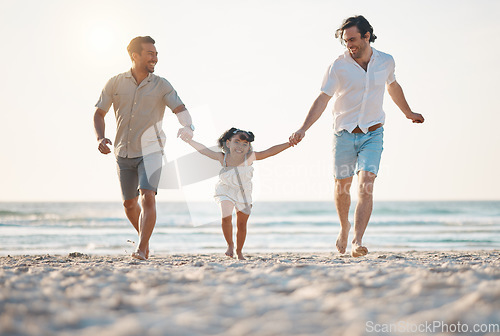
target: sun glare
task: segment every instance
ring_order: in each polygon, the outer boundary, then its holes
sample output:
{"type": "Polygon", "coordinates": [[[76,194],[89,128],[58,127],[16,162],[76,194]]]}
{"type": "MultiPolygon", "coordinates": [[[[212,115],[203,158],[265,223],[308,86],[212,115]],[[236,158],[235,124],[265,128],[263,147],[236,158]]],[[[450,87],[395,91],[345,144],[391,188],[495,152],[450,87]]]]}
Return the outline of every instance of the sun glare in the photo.
{"type": "Polygon", "coordinates": [[[104,25],[99,25],[91,27],[87,35],[91,46],[95,51],[99,51],[108,50],[110,47],[111,43],[110,43],[113,39],[113,34],[110,29],[110,28],[104,25]]]}

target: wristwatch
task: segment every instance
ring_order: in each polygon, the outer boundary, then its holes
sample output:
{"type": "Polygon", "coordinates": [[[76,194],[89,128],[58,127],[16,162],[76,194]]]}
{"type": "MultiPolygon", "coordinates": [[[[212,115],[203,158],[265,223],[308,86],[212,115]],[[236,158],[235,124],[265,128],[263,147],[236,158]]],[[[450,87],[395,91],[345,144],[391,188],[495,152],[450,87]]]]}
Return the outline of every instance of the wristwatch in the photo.
{"type": "Polygon", "coordinates": [[[193,131],[195,130],[195,128],[193,124],[192,124],[188,127],[193,131]]]}

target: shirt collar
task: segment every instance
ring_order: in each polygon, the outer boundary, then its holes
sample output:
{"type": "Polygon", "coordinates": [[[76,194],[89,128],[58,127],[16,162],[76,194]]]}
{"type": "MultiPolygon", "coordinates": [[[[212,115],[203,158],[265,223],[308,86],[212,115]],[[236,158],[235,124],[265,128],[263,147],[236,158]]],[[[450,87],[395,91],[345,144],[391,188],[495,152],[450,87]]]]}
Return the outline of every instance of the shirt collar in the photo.
{"type": "MultiPolygon", "coordinates": [[[[132,74],[132,70],[130,69],[126,72],[125,73],[125,77],[128,78],[133,78],[132,74]]],[[[146,82],[151,82],[153,74],[151,73],[149,73],[147,77],[144,79],[148,81],[146,82]]]]}
{"type": "MultiPolygon", "coordinates": [[[[371,59],[376,58],[378,58],[380,56],[380,52],[374,48],[372,47],[371,46],[372,52],[372,54],[371,59]]],[[[356,63],[356,61],[354,60],[349,52],[349,50],[346,50],[344,53],[344,57],[353,62],[356,63]]]]}

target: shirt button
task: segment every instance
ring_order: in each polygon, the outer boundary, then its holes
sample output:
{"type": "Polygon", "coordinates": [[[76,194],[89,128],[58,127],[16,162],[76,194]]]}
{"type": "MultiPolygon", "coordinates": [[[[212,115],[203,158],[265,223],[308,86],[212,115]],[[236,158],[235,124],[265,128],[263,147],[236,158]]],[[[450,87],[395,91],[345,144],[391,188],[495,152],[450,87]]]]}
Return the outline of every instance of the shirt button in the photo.
{"type": "Polygon", "coordinates": [[[137,104],[135,101],[134,104],[137,104]]]}
{"type": "Polygon", "coordinates": [[[134,117],[134,115],[130,116],[133,117],[134,117]]]}
{"type": "Polygon", "coordinates": [[[129,131],[132,131],[132,129],[129,129],[129,131]]]}

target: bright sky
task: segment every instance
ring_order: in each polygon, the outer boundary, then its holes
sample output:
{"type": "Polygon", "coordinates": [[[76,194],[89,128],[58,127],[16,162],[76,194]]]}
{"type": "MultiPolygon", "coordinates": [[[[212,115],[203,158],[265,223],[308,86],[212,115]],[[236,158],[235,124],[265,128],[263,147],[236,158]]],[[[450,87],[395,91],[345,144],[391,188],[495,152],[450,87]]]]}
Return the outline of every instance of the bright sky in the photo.
{"type": "MultiPolygon", "coordinates": [[[[0,29],[3,33],[1,58],[3,78],[0,93],[2,108],[0,125],[2,190],[0,201],[121,201],[113,156],[98,153],[92,123],[94,106],[104,85],[109,78],[130,68],[126,45],[137,35],[150,35],[155,39],[160,58],[155,73],[170,80],[190,110],[197,129],[195,139],[212,146],[221,133],[232,126],[253,131],[257,137],[253,147],[258,151],[285,141],[302,123],[319,90],[326,67],[345,49],[334,37],[335,31],[345,17],[362,14],[370,21],[378,38],[373,47],[393,55],[396,62],[396,75],[413,110],[424,115],[426,124],[414,125],[404,117],[386,94],[384,108],[387,115],[383,158],[375,192],[375,200],[409,200],[500,199],[500,182],[497,171],[500,166],[500,113],[497,105],[500,70],[494,62],[500,55],[498,39],[500,2],[492,0],[466,1],[332,1],[328,0],[300,1],[150,1],[146,3],[131,1],[3,0],[0,5],[0,29]]],[[[256,163],[257,200],[333,200],[331,152],[332,134],[331,104],[300,145],[272,158],[256,163]]],[[[165,122],[170,148],[181,156],[193,150],[175,137],[177,122],[167,109],[165,122]]],[[[107,117],[107,136],[114,140],[114,117],[111,110],[107,117]]],[[[212,200],[213,181],[209,188],[196,193],[200,200],[212,200]]],[[[159,193],[159,200],[179,200],[179,193],[167,191],[159,193]]]]}

